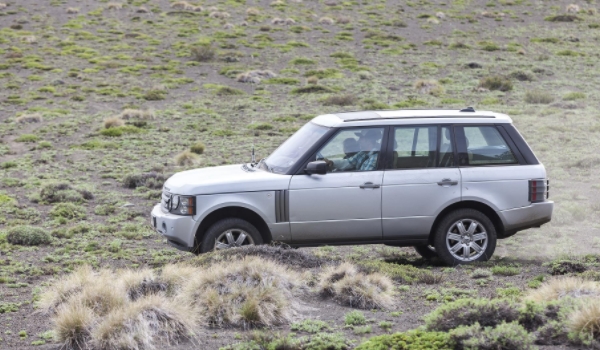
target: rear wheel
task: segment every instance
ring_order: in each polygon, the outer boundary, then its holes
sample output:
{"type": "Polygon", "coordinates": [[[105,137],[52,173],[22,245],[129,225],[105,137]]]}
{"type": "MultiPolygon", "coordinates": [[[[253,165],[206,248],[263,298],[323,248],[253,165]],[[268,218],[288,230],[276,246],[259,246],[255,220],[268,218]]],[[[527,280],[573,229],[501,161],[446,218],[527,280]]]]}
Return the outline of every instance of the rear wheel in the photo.
{"type": "Polygon", "coordinates": [[[425,259],[430,260],[435,258],[439,256],[436,252],[434,247],[430,245],[416,245],[418,246],[414,246],[415,251],[422,257],[425,259]]]}
{"type": "Polygon", "coordinates": [[[206,232],[200,248],[200,253],[205,253],[211,251],[245,246],[262,244],[263,242],[261,235],[254,225],[245,220],[237,218],[228,218],[219,221],[212,225],[206,232]]]}
{"type": "Polygon", "coordinates": [[[453,266],[461,264],[467,264],[479,261],[486,261],[490,259],[495,250],[497,237],[495,228],[490,219],[484,214],[479,211],[472,209],[458,209],[446,215],[438,225],[435,232],[434,245],[437,255],[446,263],[453,266]]]}

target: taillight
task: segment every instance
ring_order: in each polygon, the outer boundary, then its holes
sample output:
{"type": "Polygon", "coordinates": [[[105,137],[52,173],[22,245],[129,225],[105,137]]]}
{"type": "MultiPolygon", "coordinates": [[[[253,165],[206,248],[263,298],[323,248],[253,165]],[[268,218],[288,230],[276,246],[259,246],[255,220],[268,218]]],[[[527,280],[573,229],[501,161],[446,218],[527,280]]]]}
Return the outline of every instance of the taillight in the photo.
{"type": "Polygon", "coordinates": [[[529,180],[529,200],[531,203],[542,202],[548,198],[549,194],[549,180],[545,179],[535,179],[533,180],[529,180]]]}

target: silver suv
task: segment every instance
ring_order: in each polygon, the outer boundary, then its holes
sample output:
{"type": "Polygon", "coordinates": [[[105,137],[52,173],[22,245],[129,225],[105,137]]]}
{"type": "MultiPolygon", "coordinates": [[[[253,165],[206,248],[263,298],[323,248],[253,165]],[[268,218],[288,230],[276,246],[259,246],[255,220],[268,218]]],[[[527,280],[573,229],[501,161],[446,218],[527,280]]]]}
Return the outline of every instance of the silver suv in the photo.
{"type": "Polygon", "coordinates": [[[539,226],[552,220],[553,202],[548,200],[548,182],[545,169],[516,129],[507,115],[467,108],[462,110],[413,110],[348,112],[318,116],[301,128],[269,156],[257,162],[184,171],[173,175],[164,185],[161,202],[153,208],[151,220],[152,226],[176,248],[199,253],[220,249],[279,241],[295,247],[327,245],[382,244],[394,246],[412,246],[425,258],[437,257],[452,265],[488,260],[495,250],[497,239],[507,238],[522,230],[539,226]]]}

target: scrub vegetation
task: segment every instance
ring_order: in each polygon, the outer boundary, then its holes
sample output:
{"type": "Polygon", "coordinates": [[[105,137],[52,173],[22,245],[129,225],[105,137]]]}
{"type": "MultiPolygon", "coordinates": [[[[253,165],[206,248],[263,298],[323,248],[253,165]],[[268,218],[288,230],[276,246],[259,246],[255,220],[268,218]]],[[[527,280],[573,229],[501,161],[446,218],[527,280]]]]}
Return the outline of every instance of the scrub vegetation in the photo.
{"type": "Polygon", "coordinates": [[[468,0],[380,1],[218,0],[184,1],[1,0],[0,13],[0,348],[54,347],[108,349],[457,349],[600,348],[600,228],[599,171],[600,95],[596,78],[600,19],[598,1],[468,0]],[[168,176],[187,169],[249,162],[253,145],[260,160],[314,116],[343,110],[413,108],[461,108],[470,107],[508,113],[548,171],[551,198],[556,202],[553,222],[500,241],[492,262],[454,268],[421,259],[412,249],[378,245],[289,249],[280,245],[243,248],[196,256],[175,250],[148,226],[148,216],[168,176]]]}

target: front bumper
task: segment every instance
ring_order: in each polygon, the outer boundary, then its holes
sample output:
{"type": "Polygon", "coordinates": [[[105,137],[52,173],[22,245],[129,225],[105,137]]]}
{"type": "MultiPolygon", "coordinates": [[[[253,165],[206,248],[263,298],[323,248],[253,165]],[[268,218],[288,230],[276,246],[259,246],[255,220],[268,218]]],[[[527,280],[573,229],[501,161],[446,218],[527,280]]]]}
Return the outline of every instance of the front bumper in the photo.
{"type": "Polygon", "coordinates": [[[504,227],[506,233],[512,233],[534,227],[538,227],[550,221],[552,214],[554,205],[554,201],[546,201],[538,203],[533,203],[526,207],[516,208],[498,212],[499,215],[503,223],[504,227]]]}
{"type": "Polygon", "coordinates": [[[196,223],[191,216],[179,216],[168,213],[164,213],[158,203],[153,209],[151,213],[151,221],[150,223],[154,230],[166,238],[170,245],[180,250],[189,251],[193,249],[194,235],[194,228],[196,223]]]}

